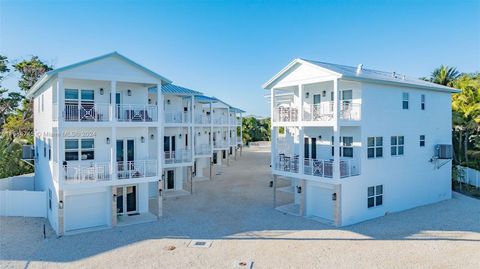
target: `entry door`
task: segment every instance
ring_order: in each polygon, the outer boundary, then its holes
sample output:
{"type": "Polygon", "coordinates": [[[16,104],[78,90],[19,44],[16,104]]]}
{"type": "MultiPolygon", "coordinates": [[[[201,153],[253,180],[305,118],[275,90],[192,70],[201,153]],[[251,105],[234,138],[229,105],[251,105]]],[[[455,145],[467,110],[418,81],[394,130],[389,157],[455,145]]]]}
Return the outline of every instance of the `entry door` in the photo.
{"type": "Polygon", "coordinates": [[[166,155],[167,160],[168,159],[172,159],[175,157],[174,154],[171,153],[176,151],[176,141],[175,136],[164,136],[164,152],[168,153],[166,155]]]}
{"type": "Polygon", "coordinates": [[[117,92],[115,98],[115,103],[117,119],[120,119],[121,115],[121,93],[117,92]]]}
{"type": "Polygon", "coordinates": [[[117,214],[119,215],[136,213],[138,212],[137,205],[137,188],[136,184],[131,186],[127,186],[117,187],[116,193],[117,197],[117,214]]]}
{"type": "MultiPolygon", "coordinates": [[[[133,168],[135,156],[135,140],[133,139],[120,139],[116,141],[117,153],[116,159],[119,172],[124,171],[130,170],[133,168]]],[[[120,174],[119,177],[121,176],[120,174]]]]}
{"type": "Polygon", "coordinates": [[[167,170],[166,181],[166,187],[165,185],[166,190],[174,190],[175,188],[175,175],[174,170],[167,170]]]}
{"type": "Polygon", "coordinates": [[[319,94],[314,94],[313,97],[313,102],[314,106],[320,105],[321,101],[321,95],[319,94]]]}

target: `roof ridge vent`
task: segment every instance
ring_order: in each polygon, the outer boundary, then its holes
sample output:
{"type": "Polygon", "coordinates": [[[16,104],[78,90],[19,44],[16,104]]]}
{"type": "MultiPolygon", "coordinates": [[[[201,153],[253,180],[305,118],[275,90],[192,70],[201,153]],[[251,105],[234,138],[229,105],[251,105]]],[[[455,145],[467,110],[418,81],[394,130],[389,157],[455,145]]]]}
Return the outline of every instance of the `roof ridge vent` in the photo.
{"type": "Polygon", "coordinates": [[[395,70],[392,74],[393,79],[394,78],[397,78],[395,70]]]}
{"type": "Polygon", "coordinates": [[[356,71],[357,75],[358,74],[363,70],[363,64],[358,64],[356,71]]]}

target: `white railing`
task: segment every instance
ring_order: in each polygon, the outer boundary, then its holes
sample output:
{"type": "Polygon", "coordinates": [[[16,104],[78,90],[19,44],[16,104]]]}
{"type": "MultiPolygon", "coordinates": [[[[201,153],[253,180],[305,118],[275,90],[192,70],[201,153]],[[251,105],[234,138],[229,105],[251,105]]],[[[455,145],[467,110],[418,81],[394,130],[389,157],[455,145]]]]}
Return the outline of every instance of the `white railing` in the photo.
{"type": "Polygon", "coordinates": [[[116,109],[115,113],[118,121],[135,122],[148,122],[157,121],[157,105],[146,105],[124,104],[116,105],[116,109]]]}
{"type": "Polygon", "coordinates": [[[217,116],[213,117],[213,123],[219,125],[224,125],[228,124],[228,118],[225,116],[217,116]]]}
{"type": "Polygon", "coordinates": [[[166,151],[164,152],[164,156],[165,164],[183,163],[187,163],[192,161],[192,153],[190,149],[179,149],[175,151],[166,151]]]}
{"type": "Polygon", "coordinates": [[[112,179],[111,174],[112,176],[110,163],[93,163],[89,164],[71,164],[63,165],[64,171],[64,178],[67,183],[97,182],[108,181],[112,179]]]}
{"type": "Polygon", "coordinates": [[[307,121],[328,121],[333,119],[334,109],[334,102],[323,102],[319,104],[314,104],[306,105],[305,107],[304,120],[307,121]]]}
{"type": "Polygon", "coordinates": [[[212,153],[212,149],[211,145],[207,144],[200,144],[195,146],[195,155],[210,155],[212,153]]]}
{"type": "Polygon", "coordinates": [[[344,101],[343,101],[340,106],[340,119],[349,120],[360,120],[361,118],[361,104],[359,103],[355,103],[344,101]]]}
{"type": "Polygon", "coordinates": [[[190,121],[190,113],[187,111],[165,111],[165,123],[189,123],[190,121]]]}
{"type": "MultiPolygon", "coordinates": [[[[65,121],[84,121],[97,122],[109,121],[111,120],[110,113],[110,104],[103,104],[93,103],[91,104],[65,104],[62,112],[62,116],[65,121]]],[[[57,108],[53,109],[56,111],[57,108]]],[[[56,117],[53,118],[56,119],[56,117]]]]}
{"type": "Polygon", "coordinates": [[[299,157],[298,155],[292,156],[287,156],[283,154],[279,154],[275,162],[275,166],[274,169],[276,170],[288,172],[297,173],[299,172],[299,157]]]}
{"type": "Polygon", "coordinates": [[[126,179],[136,178],[153,177],[157,176],[157,160],[136,160],[134,161],[117,162],[116,172],[119,180],[126,179]]]}
{"type": "Polygon", "coordinates": [[[210,116],[202,114],[199,114],[195,115],[195,124],[210,124],[210,116]]]}
{"type": "Polygon", "coordinates": [[[214,147],[215,149],[220,148],[228,148],[229,146],[226,140],[215,140],[214,143],[214,147]]]}
{"type": "MultiPolygon", "coordinates": [[[[304,174],[309,175],[328,178],[333,178],[333,164],[334,164],[333,160],[321,160],[308,158],[304,158],[304,174]]],[[[360,167],[357,161],[352,159],[347,159],[343,160],[340,160],[340,177],[342,178],[360,175],[360,167]]]]}
{"type": "Polygon", "coordinates": [[[274,121],[277,122],[294,122],[298,120],[298,109],[295,107],[285,107],[281,106],[274,109],[274,121]]]}

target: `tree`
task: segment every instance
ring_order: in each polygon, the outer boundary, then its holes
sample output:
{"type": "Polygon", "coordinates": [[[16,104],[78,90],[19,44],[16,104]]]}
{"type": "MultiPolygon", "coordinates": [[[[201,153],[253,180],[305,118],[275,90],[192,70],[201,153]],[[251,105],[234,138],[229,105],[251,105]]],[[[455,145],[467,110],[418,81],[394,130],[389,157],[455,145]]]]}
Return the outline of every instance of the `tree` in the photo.
{"type": "Polygon", "coordinates": [[[258,119],[254,117],[244,117],[242,122],[243,128],[243,138],[244,143],[252,142],[257,141],[270,141],[270,118],[262,119],[258,119]]]}
{"type": "Polygon", "coordinates": [[[456,69],[455,67],[443,66],[442,64],[440,67],[435,69],[432,73],[431,76],[431,80],[432,82],[446,86],[451,86],[451,83],[457,79],[460,75],[460,74],[456,69]]]}
{"type": "Polygon", "coordinates": [[[24,60],[18,63],[13,65],[14,69],[21,74],[21,78],[18,83],[19,88],[25,92],[26,92],[34,85],[43,74],[53,69],[49,66],[40,60],[38,56],[32,56],[30,60],[24,60]]]}

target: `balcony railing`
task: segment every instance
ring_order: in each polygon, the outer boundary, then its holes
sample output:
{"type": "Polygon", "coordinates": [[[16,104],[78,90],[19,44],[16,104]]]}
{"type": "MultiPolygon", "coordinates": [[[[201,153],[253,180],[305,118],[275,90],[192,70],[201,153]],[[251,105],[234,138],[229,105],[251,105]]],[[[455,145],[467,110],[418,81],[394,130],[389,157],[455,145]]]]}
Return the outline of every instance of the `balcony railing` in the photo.
{"type": "Polygon", "coordinates": [[[157,121],[157,105],[145,105],[123,104],[120,105],[116,105],[116,116],[118,121],[135,122],[148,122],[157,121]]]}
{"type": "Polygon", "coordinates": [[[228,118],[225,116],[221,117],[223,116],[217,116],[213,117],[213,124],[222,125],[227,125],[228,123],[228,118]]]}
{"type": "Polygon", "coordinates": [[[64,178],[67,183],[97,182],[108,181],[112,179],[111,174],[112,176],[110,163],[93,163],[89,164],[71,164],[63,165],[64,173],[64,178]]]}
{"type": "Polygon", "coordinates": [[[283,154],[279,154],[275,163],[275,170],[283,171],[287,172],[298,173],[299,171],[299,157],[298,155],[292,156],[287,156],[283,154]]]}
{"type": "Polygon", "coordinates": [[[212,142],[214,142],[214,148],[228,148],[229,146],[226,140],[217,140],[212,142]]]}
{"type": "Polygon", "coordinates": [[[211,145],[207,144],[200,144],[195,146],[195,155],[210,155],[212,153],[212,149],[211,145]]]}
{"type": "Polygon", "coordinates": [[[274,113],[274,121],[277,122],[294,122],[298,120],[298,109],[295,107],[281,107],[283,106],[275,108],[274,113]]]}
{"type": "Polygon", "coordinates": [[[307,121],[328,121],[333,119],[334,113],[334,103],[332,102],[323,102],[319,104],[315,104],[307,105],[305,107],[304,120],[307,121]]]}
{"type": "MultiPolygon", "coordinates": [[[[333,178],[333,160],[320,160],[316,159],[306,158],[304,161],[304,174],[309,175],[328,178],[333,178]]],[[[357,161],[353,159],[347,159],[343,160],[340,160],[340,177],[342,178],[360,175],[360,168],[357,161]]]]}
{"type": "Polygon", "coordinates": [[[187,111],[165,111],[165,123],[190,123],[190,113],[187,111]]]}
{"type": "Polygon", "coordinates": [[[136,161],[117,162],[117,166],[116,170],[119,180],[125,179],[138,178],[149,177],[153,177],[157,176],[157,160],[134,160],[136,161]]]}
{"type": "MultiPolygon", "coordinates": [[[[72,121],[79,122],[77,121],[86,122],[102,122],[111,120],[110,113],[110,104],[101,104],[90,104],[65,104],[61,114],[65,121],[72,121]]],[[[58,111],[57,110],[56,104],[54,110],[54,112],[58,111]]],[[[53,118],[56,119],[56,117],[53,118]]]]}
{"type": "Polygon", "coordinates": [[[343,101],[340,106],[340,119],[349,120],[360,120],[361,118],[361,104],[359,103],[354,103],[346,101],[343,101]]]}
{"type": "Polygon", "coordinates": [[[199,114],[201,115],[195,115],[195,124],[206,124],[204,125],[210,124],[210,121],[211,117],[207,115],[199,114]]]}
{"type": "Polygon", "coordinates": [[[165,164],[185,163],[188,163],[192,161],[192,153],[190,149],[179,149],[175,151],[166,151],[164,152],[165,160],[165,164]]]}

